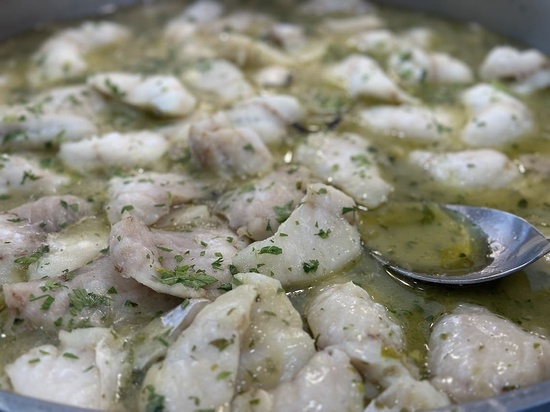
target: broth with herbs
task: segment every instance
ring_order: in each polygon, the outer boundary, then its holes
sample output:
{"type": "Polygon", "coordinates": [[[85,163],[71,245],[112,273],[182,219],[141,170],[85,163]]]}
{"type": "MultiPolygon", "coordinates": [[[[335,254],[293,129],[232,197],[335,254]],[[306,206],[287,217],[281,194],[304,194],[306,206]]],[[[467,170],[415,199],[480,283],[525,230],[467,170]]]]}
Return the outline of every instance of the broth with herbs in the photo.
{"type": "Polygon", "coordinates": [[[549,236],[550,120],[550,62],[544,55],[470,24],[459,24],[415,13],[373,6],[360,0],[269,4],[200,0],[195,3],[165,1],[129,8],[94,20],[44,28],[0,43],[0,223],[4,245],[0,251],[1,304],[0,367],[2,389],[33,397],[92,409],[160,411],[179,410],[289,411],[315,404],[324,410],[420,410],[486,398],[550,378],[550,261],[546,257],[513,275],[484,285],[458,288],[413,284],[391,276],[367,253],[371,247],[417,269],[461,271],[485,265],[487,256],[483,243],[465,223],[442,215],[435,204],[455,203],[504,209],[523,217],[549,236]]]}

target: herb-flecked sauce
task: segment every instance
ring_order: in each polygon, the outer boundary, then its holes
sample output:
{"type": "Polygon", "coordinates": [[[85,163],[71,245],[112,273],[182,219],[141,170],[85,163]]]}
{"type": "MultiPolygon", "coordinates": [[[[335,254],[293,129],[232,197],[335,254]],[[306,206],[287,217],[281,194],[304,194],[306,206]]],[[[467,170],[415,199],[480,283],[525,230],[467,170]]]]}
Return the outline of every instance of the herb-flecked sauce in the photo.
{"type": "MultiPolygon", "coordinates": [[[[549,337],[550,331],[550,259],[546,258],[511,276],[479,286],[449,287],[414,284],[390,276],[366,252],[361,260],[343,273],[335,274],[328,282],[352,281],[366,289],[376,300],[386,306],[394,318],[404,329],[408,344],[409,355],[427,374],[426,357],[427,343],[431,327],[436,319],[462,302],[479,304],[529,330],[549,337]]],[[[498,208],[514,213],[530,221],[546,235],[550,235],[550,201],[548,195],[548,179],[538,175],[528,176],[523,187],[511,189],[468,190],[445,187],[397,161],[420,146],[395,136],[368,132],[384,170],[384,177],[395,186],[389,205],[373,210],[360,210],[360,231],[366,243],[382,233],[393,220],[410,218],[409,230],[420,237],[424,231],[421,214],[417,216],[426,203],[457,203],[498,208]],[[409,212],[403,207],[393,214],[391,209],[404,204],[413,205],[409,212]]],[[[107,17],[134,29],[135,36],[129,48],[108,47],[91,53],[88,60],[92,72],[113,70],[143,73],[180,74],[197,62],[183,60],[160,35],[166,21],[181,10],[182,4],[174,0],[120,11],[107,17]]],[[[343,91],[321,83],[317,77],[323,65],[336,61],[350,53],[349,47],[343,43],[332,45],[328,53],[316,63],[297,68],[291,85],[286,92],[299,98],[310,112],[304,124],[309,130],[322,129],[326,120],[338,111],[343,116],[337,130],[363,133],[355,113],[357,103],[350,102],[343,91]]],[[[436,33],[434,49],[450,53],[476,69],[491,48],[508,41],[478,26],[445,21],[421,14],[382,8],[379,12],[393,31],[415,26],[429,27],[436,33]]],[[[36,50],[45,37],[66,26],[53,26],[9,40],[0,45],[0,73],[9,76],[9,83],[0,83],[0,101],[6,104],[22,102],[41,90],[30,87],[24,79],[29,55],[36,50]]],[[[516,162],[521,154],[534,153],[550,156],[550,90],[538,92],[522,98],[534,115],[538,130],[516,143],[501,150],[516,162]]],[[[104,232],[109,228],[102,205],[106,198],[103,182],[114,174],[124,174],[126,170],[104,170],[82,177],[73,173],[73,184],[62,191],[91,199],[97,211],[97,218],[82,229],[104,232]]],[[[30,348],[43,343],[56,342],[56,334],[35,330],[18,330],[17,324],[13,330],[4,329],[0,337],[0,368],[30,348]]],[[[167,122],[120,104],[105,116],[102,132],[161,127],[167,122]]],[[[421,84],[409,87],[409,91],[428,105],[459,106],[459,95],[466,86],[421,84]]],[[[311,28],[316,24],[316,19],[289,12],[293,7],[258,2],[255,6],[282,19],[311,28]]],[[[159,171],[191,169],[188,152],[184,149],[170,155],[153,169],[159,171]]],[[[281,165],[289,151],[305,138],[301,130],[289,129],[290,137],[275,153],[281,165]]],[[[70,174],[56,158],[54,149],[34,152],[45,168],[70,174]]],[[[457,138],[442,143],[422,144],[421,149],[456,150],[464,148],[457,138]]],[[[7,210],[31,199],[11,194],[0,199],[0,209],[7,210]]],[[[297,308],[303,309],[312,288],[287,293],[297,308]]],[[[143,322],[144,318],[118,326],[121,336],[143,322]]],[[[210,112],[219,106],[216,100],[201,102],[210,112]]],[[[221,182],[220,189],[226,189],[247,182],[221,182]]],[[[132,396],[126,396],[120,401],[131,409],[133,405],[132,396]]],[[[412,244],[410,254],[426,252],[416,249],[412,244]]],[[[237,9],[241,5],[233,1],[230,8],[237,9]]],[[[84,77],[72,81],[77,84],[85,81],[84,77]]],[[[127,395],[135,390],[129,385],[127,395]]]]}

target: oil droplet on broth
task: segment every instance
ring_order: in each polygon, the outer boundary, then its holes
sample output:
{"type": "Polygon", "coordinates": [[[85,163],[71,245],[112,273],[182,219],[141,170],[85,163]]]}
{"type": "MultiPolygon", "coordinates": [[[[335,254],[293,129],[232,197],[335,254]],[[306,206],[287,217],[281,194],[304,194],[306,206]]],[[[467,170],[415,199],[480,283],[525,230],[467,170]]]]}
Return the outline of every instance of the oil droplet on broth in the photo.
{"type": "Polygon", "coordinates": [[[485,236],[478,228],[461,215],[432,204],[420,203],[400,203],[387,206],[374,211],[361,212],[361,234],[364,242],[369,249],[376,251],[392,264],[417,272],[436,275],[457,276],[481,269],[491,263],[490,249],[485,236]]]}

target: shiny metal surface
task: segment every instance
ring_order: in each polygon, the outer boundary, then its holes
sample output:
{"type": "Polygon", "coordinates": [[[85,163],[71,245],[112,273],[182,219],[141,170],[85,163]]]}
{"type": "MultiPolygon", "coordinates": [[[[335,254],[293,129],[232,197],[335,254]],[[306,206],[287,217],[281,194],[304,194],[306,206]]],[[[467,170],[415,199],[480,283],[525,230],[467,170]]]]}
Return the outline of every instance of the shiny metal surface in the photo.
{"type": "MultiPolygon", "coordinates": [[[[452,19],[475,22],[523,43],[550,53],[550,0],[462,0],[458,1],[454,0],[373,0],[377,4],[402,7],[431,13],[452,19]]],[[[155,0],[0,0],[0,41],[16,34],[53,22],[110,13],[118,8],[140,3],[151,3],[155,0]]],[[[550,411],[550,380],[541,383],[500,395],[490,399],[440,409],[437,411],[470,412],[539,412],[550,411]]],[[[0,390],[0,412],[81,412],[86,410],[24,397],[0,390]]]]}
{"type": "Polygon", "coordinates": [[[430,13],[457,20],[477,23],[485,27],[507,36],[517,41],[539,49],[550,54],[550,1],[546,0],[415,0],[373,0],[379,4],[401,7],[430,13]]]}
{"type": "Polygon", "coordinates": [[[481,270],[462,275],[447,275],[443,272],[436,275],[418,272],[391,264],[381,255],[376,252],[371,253],[378,261],[391,270],[401,275],[426,282],[451,285],[465,285],[486,282],[509,275],[525,267],[550,252],[550,242],[537,229],[524,219],[510,213],[495,209],[457,205],[445,205],[441,208],[459,213],[480,229],[485,234],[492,261],[481,270]]]}
{"type": "MultiPolygon", "coordinates": [[[[459,1],[451,0],[371,0],[377,4],[407,8],[430,13],[457,20],[475,22],[518,41],[550,53],[550,23],[550,1],[546,0],[463,0],[459,1]]],[[[42,25],[56,21],[72,19],[97,14],[103,14],[110,13],[117,8],[140,3],[152,3],[163,0],[0,0],[1,9],[0,16],[0,40],[20,32],[42,25]]]]}
{"type": "Polygon", "coordinates": [[[54,22],[79,18],[93,15],[108,14],[116,10],[117,8],[139,3],[144,1],[136,0],[0,0],[0,40],[16,34],[54,22]]]}

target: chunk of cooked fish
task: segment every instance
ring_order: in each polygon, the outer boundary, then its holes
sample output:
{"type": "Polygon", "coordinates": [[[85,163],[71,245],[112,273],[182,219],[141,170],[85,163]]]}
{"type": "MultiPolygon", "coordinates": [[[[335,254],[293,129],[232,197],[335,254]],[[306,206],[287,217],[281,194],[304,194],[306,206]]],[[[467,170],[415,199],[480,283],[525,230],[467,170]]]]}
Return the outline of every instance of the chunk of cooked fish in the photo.
{"type": "Polygon", "coordinates": [[[139,402],[140,411],[146,411],[150,400],[161,397],[163,401],[163,410],[168,411],[194,410],[198,408],[219,408],[230,403],[235,394],[237,371],[238,373],[243,332],[249,327],[251,307],[257,296],[257,290],[251,285],[243,285],[217,298],[213,303],[208,305],[198,314],[193,322],[168,349],[165,359],[149,368],[142,386],[139,402]]]}
{"type": "Polygon", "coordinates": [[[166,295],[161,295],[131,279],[120,276],[109,256],[104,256],[72,272],[66,271],[56,277],[4,285],[3,290],[6,305],[18,319],[23,319],[23,327],[32,328],[40,328],[45,330],[72,329],[81,327],[134,324],[172,308],[182,300],[166,295]]]}
{"type": "Polygon", "coordinates": [[[36,112],[33,107],[15,106],[0,107],[0,147],[7,149],[21,150],[26,149],[42,149],[52,145],[57,145],[63,141],[74,141],[91,135],[97,132],[96,124],[91,120],[77,113],[63,112],[36,112]]]}
{"type": "Polygon", "coordinates": [[[299,372],[293,380],[282,384],[276,388],[268,391],[256,388],[239,394],[232,400],[231,409],[236,412],[267,412],[316,410],[325,411],[363,411],[363,398],[361,378],[350,364],[349,359],[345,353],[335,348],[331,348],[317,352],[299,372]]]}
{"type": "MultiPolygon", "coordinates": [[[[0,234],[1,238],[0,261],[0,283],[4,285],[8,283],[16,282],[24,278],[24,269],[26,265],[18,263],[17,259],[24,257],[30,256],[34,253],[43,253],[46,248],[43,244],[46,237],[45,232],[35,225],[30,224],[13,213],[2,213],[0,216],[0,234]]],[[[35,258],[30,258],[31,263],[35,258]]],[[[25,258],[21,262],[28,261],[25,258]]]]}
{"type": "Polygon", "coordinates": [[[160,293],[186,298],[215,297],[221,293],[218,287],[231,282],[232,278],[229,268],[232,258],[241,246],[234,232],[223,228],[199,228],[183,231],[152,230],[134,218],[130,216],[112,226],[110,241],[110,254],[116,270],[123,278],[132,278],[144,285],[160,293]]]}
{"type": "Polygon", "coordinates": [[[375,106],[364,109],[359,112],[359,117],[361,124],[377,133],[394,136],[405,139],[420,142],[435,142],[447,139],[456,127],[458,123],[455,115],[450,110],[440,109],[433,109],[428,107],[407,105],[393,106],[375,106]]]}
{"type": "Polygon", "coordinates": [[[33,56],[32,65],[27,76],[30,82],[35,85],[69,79],[81,75],[89,68],[85,58],[85,54],[95,49],[127,40],[130,36],[130,31],[120,24],[106,21],[84,22],[81,26],[60,31],[43,43],[33,56]]]}
{"type": "Polygon", "coordinates": [[[300,313],[295,309],[282,288],[280,282],[267,276],[254,273],[236,274],[236,279],[246,285],[254,286],[258,292],[258,296],[251,309],[250,320],[250,326],[242,337],[243,349],[240,360],[237,381],[239,393],[253,388],[273,389],[282,383],[291,381],[308,362],[315,353],[314,341],[308,333],[304,331],[300,313]]]}
{"type": "Polygon", "coordinates": [[[308,304],[305,311],[306,318],[319,347],[322,348],[348,341],[361,341],[372,336],[377,337],[400,352],[404,348],[403,331],[390,317],[385,307],[374,301],[364,289],[352,283],[352,282],[337,284],[323,288],[308,304]]]}
{"type": "Polygon", "coordinates": [[[486,81],[497,80],[501,80],[507,82],[511,82],[510,86],[513,91],[522,94],[529,94],[535,91],[547,88],[550,84],[550,61],[544,54],[537,50],[531,49],[521,51],[511,46],[498,46],[489,51],[479,70],[481,78],[486,81]]]}
{"type": "Polygon", "coordinates": [[[220,2],[209,0],[198,0],[189,5],[178,15],[169,21],[164,31],[166,37],[174,41],[182,42],[191,39],[197,30],[205,25],[212,24],[224,14],[224,5],[220,2]]]}
{"type": "Polygon", "coordinates": [[[130,215],[144,223],[149,225],[154,223],[170,212],[170,207],[195,200],[205,199],[211,195],[211,182],[195,178],[190,175],[182,173],[167,173],[145,172],[133,176],[123,177],[116,176],[110,179],[108,191],[109,200],[105,206],[110,223],[115,223],[121,220],[123,216],[130,215]]]}
{"type": "Polygon", "coordinates": [[[327,286],[315,294],[306,307],[305,314],[309,325],[319,348],[338,348],[348,355],[352,364],[364,378],[366,398],[371,400],[367,410],[385,410],[390,407],[396,410],[407,407],[432,408],[449,405],[449,401],[446,395],[438,391],[427,381],[420,381],[416,370],[402,354],[405,346],[403,334],[400,326],[391,319],[386,308],[375,302],[365,290],[351,282],[327,286]]]}
{"type": "Polygon", "coordinates": [[[127,168],[149,166],[159,161],[169,150],[170,144],[167,138],[159,133],[148,131],[137,131],[125,133],[112,132],[99,136],[94,136],[75,142],[67,142],[60,145],[58,156],[64,164],[81,173],[113,167],[127,168]]]}
{"type": "Polygon", "coordinates": [[[35,263],[28,266],[26,275],[31,280],[56,277],[68,271],[71,272],[89,263],[105,252],[108,247],[109,234],[110,230],[103,219],[97,219],[92,217],[81,220],[57,233],[50,233],[44,241],[47,246],[47,253],[42,254],[35,263]]]}
{"type": "Polygon", "coordinates": [[[281,223],[285,221],[291,213],[299,204],[305,193],[309,180],[309,172],[305,167],[286,166],[275,170],[265,176],[246,185],[227,192],[219,198],[214,208],[214,212],[222,215],[228,219],[229,226],[240,235],[247,236],[254,240],[262,240],[275,233],[281,223]]]}
{"type": "Polygon", "coordinates": [[[262,34],[263,37],[272,44],[273,44],[288,52],[296,52],[303,48],[307,42],[307,38],[304,27],[296,24],[279,22],[275,22],[270,25],[262,34]]]}
{"type": "Polygon", "coordinates": [[[326,411],[363,411],[363,387],[361,378],[357,371],[351,366],[348,356],[337,348],[330,348],[316,353],[305,366],[298,373],[292,381],[283,383],[272,391],[273,399],[273,411],[299,412],[310,409],[326,411]]]}
{"type": "Polygon", "coordinates": [[[233,126],[238,127],[246,127],[255,130],[266,144],[274,144],[281,143],[287,133],[286,127],[298,122],[305,116],[305,111],[299,101],[293,96],[281,94],[277,95],[267,95],[255,97],[246,100],[239,103],[226,113],[227,117],[233,126]]]}
{"type": "Polygon", "coordinates": [[[13,191],[22,194],[32,194],[38,196],[46,194],[55,194],[60,187],[68,184],[70,180],[67,176],[59,174],[43,168],[33,159],[17,155],[0,154],[0,194],[7,194],[13,191]]]}
{"type": "Polygon", "coordinates": [[[293,96],[280,94],[282,95],[266,95],[251,98],[238,103],[229,110],[219,112],[207,118],[194,123],[193,126],[198,130],[215,130],[232,127],[235,128],[245,128],[254,130],[264,142],[269,145],[282,143],[287,134],[287,126],[295,123],[301,120],[305,115],[305,111],[299,101],[293,96]]]}
{"type": "Polygon", "coordinates": [[[291,84],[293,76],[291,70],[282,66],[274,65],[270,65],[272,66],[267,66],[260,69],[255,73],[254,78],[255,82],[259,85],[265,87],[281,88],[289,86],[291,84]]]}
{"type": "Polygon", "coordinates": [[[360,32],[367,32],[382,28],[385,24],[383,20],[379,16],[372,14],[365,15],[362,15],[350,17],[334,17],[325,19],[322,24],[323,29],[336,35],[349,35],[360,32]]]}
{"type": "Polygon", "coordinates": [[[433,52],[429,53],[419,48],[411,48],[409,49],[403,49],[389,56],[388,61],[388,66],[390,73],[399,78],[402,83],[407,84],[417,84],[425,82],[442,83],[469,83],[473,81],[474,77],[470,68],[463,62],[445,53],[433,52]]]}
{"type": "Polygon", "coordinates": [[[256,271],[277,278],[285,288],[310,284],[340,271],[361,255],[361,245],[357,228],[351,224],[354,218],[355,204],[352,199],[335,188],[321,184],[310,184],[302,202],[280,226],[274,235],[262,241],[255,242],[233,256],[233,263],[240,272],[256,271]]]}
{"type": "Polygon", "coordinates": [[[200,298],[198,299],[187,299],[172,309],[155,318],[146,325],[130,335],[131,347],[133,358],[133,370],[139,373],[146,371],[152,364],[162,360],[166,355],[168,348],[193,321],[198,313],[207,305],[212,301],[200,298]]]}
{"type": "Polygon", "coordinates": [[[231,62],[221,59],[204,59],[199,61],[183,74],[183,80],[194,89],[220,99],[222,103],[226,104],[252,97],[256,93],[240,69],[231,62]]]}
{"type": "Polygon", "coordinates": [[[4,284],[16,281],[23,275],[24,270],[32,264],[37,264],[39,258],[50,251],[46,243],[48,233],[56,232],[90,214],[91,208],[84,200],[74,196],[67,195],[65,196],[47,196],[35,201],[15,208],[9,211],[0,213],[0,234],[2,239],[2,247],[0,251],[0,283],[4,284]]]}
{"type": "Polygon", "coordinates": [[[521,176],[517,167],[504,153],[489,149],[479,149],[454,152],[448,152],[440,153],[416,150],[411,152],[408,157],[409,162],[420,169],[427,175],[434,180],[448,186],[477,189],[506,187],[521,176]]]}
{"type": "Polygon", "coordinates": [[[334,65],[328,68],[324,74],[326,80],[344,89],[350,98],[364,97],[373,98],[394,103],[413,103],[417,100],[398,87],[386,74],[376,61],[369,57],[357,54],[352,54],[334,65]]]}
{"type": "Polygon", "coordinates": [[[550,343],[544,338],[528,332],[506,319],[500,317],[480,306],[464,304],[458,306],[454,311],[440,318],[434,326],[429,341],[428,363],[432,377],[432,382],[434,386],[444,391],[457,402],[465,402],[489,397],[511,389],[531,385],[550,378],[550,343]]]}
{"type": "Polygon", "coordinates": [[[30,202],[10,210],[9,212],[16,215],[21,219],[32,225],[36,226],[46,233],[56,232],[92,213],[92,209],[90,203],[86,200],[76,196],[71,195],[53,196],[43,197],[35,201],[30,202]]]}
{"type": "Polygon", "coordinates": [[[46,90],[33,97],[24,106],[35,112],[54,113],[68,113],[80,115],[93,121],[96,120],[98,115],[105,113],[109,106],[105,98],[93,88],[86,84],[79,84],[75,85],[55,87],[46,90]]]}
{"type": "Polygon", "coordinates": [[[189,148],[193,159],[200,168],[215,172],[221,179],[244,178],[260,175],[270,170],[273,166],[273,156],[261,138],[252,128],[235,128],[205,129],[197,126],[191,128],[189,136],[189,148]]]}
{"type": "Polygon", "coordinates": [[[129,363],[126,359],[127,354],[118,347],[112,330],[105,328],[85,328],[67,332],[61,331],[59,335],[60,345],[56,346],[49,344],[35,347],[6,366],[6,371],[15,392],[30,397],[79,407],[106,410],[114,405],[121,380],[124,376],[128,379],[129,363]]]}
{"type": "Polygon", "coordinates": [[[220,56],[234,62],[239,66],[261,67],[267,65],[278,65],[288,67],[294,66],[295,62],[288,54],[281,50],[266,43],[240,33],[225,33],[219,36],[214,46],[220,56]]]}
{"type": "Polygon", "coordinates": [[[0,107],[0,131],[1,147],[12,150],[41,149],[67,141],[75,141],[89,136],[97,132],[100,116],[106,112],[107,104],[101,95],[86,85],[73,85],[52,88],[32,97],[24,103],[0,107]]]}
{"type": "Polygon", "coordinates": [[[371,152],[372,147],[369,140],[353,133],[316,133],[309,135],[307,141],[303,144],[298,146],[295,152],[295,161],[308,167],[313,175],[328,182],[337,187],[353,198],[357,203],[369,207],[376,207],[387,201],[389,195],[394,188],[382,177],[374,157],[371,152]]]}
{"type": "Polygon", "coordinates": [[[449,399],[444,393],[439,391],[427,380],[417,380],[409,376],[405,375],[397,378],[391,386],[386,389],[378,396],[370,402],[364,412],[382,412],[408,410],[416,411],[417,410],[430,410],[440,408],[449,407],[451,403],[449,399]]]}
{"type": "Polygon", "coordinates": [[[386,55],[403,50],[420,48],[421,49],[428,49],[432,43],[433,35],[432,31],[424,27],[415,27],[402,33],[396,33],[386,29],[382,29],[369,30],[355,34],[348,39],[346,43],[360,52],[363,53],[378,55],[386,55]]]}
{"type": "Polygon", "coordinates": [[[399,325],[390,318],[386,308],[375,302],[365,290],[349,281],[348,283],[331,285],[314,294],[312,299],[308,303],[305,310],[306,319],[319,348],[336,347],[345,352],[350,358],[352,363],[363,376],[367,385],[367,397],[372,398],[379,394],[380,388],[385,389],[392,385],[395,379],[400,376],[408,376],[410,373],[396,354],[402,352],[405,346],[403,333],[399,325]]]}
{"type": "Polygon", "coordinates": [[[228,32],[233,32],[251,35],[255,35],[259,33],[263,33],[266,27],[275,24],[273,17],[266,13],[260,11],[248,9],[237,9],[212,21],[208,22],[208,24],[201,26],[200,31],[203,33],[218,35],[228,32]]]}
{"type": "Polygon", "coordinates": [[[462,102],[469,114],[469,119],[462,132],[462,140],[468,145],[474,147],[497,147],[506,145],[516,142],[524,136],[534,131],[535,125],[532,115],[529,109],[524,103],[510,95],[488,84],[479,84],[464,91],[462,95],[462,102]]]}
{"type": "Polygon", "coordinates": [[[179,117],[189,114],[194,108],[196,104],[196,99],[175,76],[165,75],[159,75],[143,76],[138,74],[117,72],[95,74],[88,78],[88,83],[100,92],[125,103],[151,112],[160,116],[179,117]]]}

